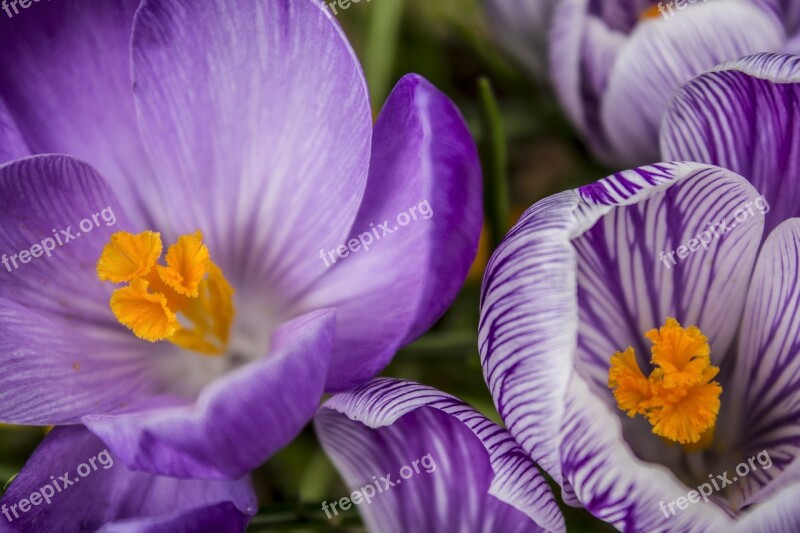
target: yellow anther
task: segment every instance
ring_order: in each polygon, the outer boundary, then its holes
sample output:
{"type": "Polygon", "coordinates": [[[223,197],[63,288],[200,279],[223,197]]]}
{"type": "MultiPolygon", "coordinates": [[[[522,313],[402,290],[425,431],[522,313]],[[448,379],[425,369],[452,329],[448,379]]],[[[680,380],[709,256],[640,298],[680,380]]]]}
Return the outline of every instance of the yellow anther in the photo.
{"type": "Polygon", "coordinates": [[[148,282],[141,279],[136,279],[128,286],[115,290],[111,297],[110,304],[112,311],[119,321],[133,331],[136,336],[147,341],[154,342],[166,339],[172,336],[181,327],[176,315],[167,307],[167,299],[161,294],[148,292],[148,282]]]}
{"type": "Polygon", "coordinates": [[[155,266],[162,252],[162,242],[159,234],[151,231],[146,231],[136,235],[126,232],[119,232],[114,234],[104,248],[97,265],[97,275],[100,280],[115,283],[129,282],[137,278],[146,276],[155,266]]]}
{"type": "Polygon", "coordinates": [[[653,342],[651,362],[657,367],[646,378],[640,369],[631,346],[624,352],[618,352],[612,356],[608,383],[619,406],[629,416],[644,415],[653,426],[653,433],[682,444],[698,443],[703,438],[707,440],[712,436],[720,406],[721,385],[713,380],[720,370],[711,364],[708,340],[697,327],[682,328],[675,318],[668,318],[663,327],[646,332],[645,336],[653,342]]]}
{"type": "Polygon", "coordinates": [[[202,234],[198,231],[191,235],[180,236],[177,243],[169,248],[165,257],[167,266],[157,266],[159,276],[164,282],[179,294],[197,298],[200,283],[206,276],[210,261],[210,255],[208,249],[202,242],[202,234]]]}
{"type": "Polygon", "coordinates": [[[157,264],[162,250],[160,234],[148,231],[137,235],[125,232],[115,233],[103,251],[97,267],[100,280],[131,284],[114,291],[110,303],[111,309],[118,320],[140,338],[152,342],[167,340],[180,347],[207,355],[218,355],[225,352],[235,311],[233,304],[234,291],[223,275],[221,269],[211,261],[208,248],[203,244],[200,231],[179,237],[177,243],[169,248],[165,258],[167,266],[157,264]]]}

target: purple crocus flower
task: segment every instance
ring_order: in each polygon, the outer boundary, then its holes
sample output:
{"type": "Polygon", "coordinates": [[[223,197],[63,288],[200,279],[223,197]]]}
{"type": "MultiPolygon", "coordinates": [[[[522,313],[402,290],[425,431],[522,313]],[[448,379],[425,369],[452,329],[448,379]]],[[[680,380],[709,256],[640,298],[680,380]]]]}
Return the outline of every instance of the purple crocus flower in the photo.
{"type": "Polygon", "coordinates": [[[0,253],[10,266],[0,268],[0,421],[18,424],[85,424],[121,463],[135,470],[183,478],[238,479],[286,444],[312,419],[324,391],[338,391],[365,381],[384,368],[399,347],[419,336],[443,313],[460,288],[476,249],[482,220],[480,173],[475,146],[456,107],[425,80],[412,74],[399,81],[373,127],[364,75],[354,52],[328,10],[314,0],[152,0],[64,1],[37,5],[0,28],[0,232],[0,253]]]}
{"type": "Polygon", "coordinates": [[[32,455],[23,470],[4,493],[0,506],[0,531],[101,531],[105,532],[206,531],[232,532],[243,531],[257,507],[254,494],[247,478],[239,481],[209,480],[184,480],[131,471],[110,453],[103,442],[81,425],[55,428],[32,455]]]}
{"type": "MultiPolygon", "coordinates": [[[[670,1],[634,0],[560,0],[555,7],[549,32],[550,77],[562,106],[573,124],[583,136],[596,157],[610,164],[629,166],[643,164],[658,160],[658,140],[660,121],[672,93],[691,78],[720,63],[754,53],[780,50],[785,45],[786,33],[775,4],[768,0],[747,0],[680,2],[680,8],[670,1]]],[[[498,31],[505,34],[541,34],[540,27],[532,26],[526,32],[510,32],[508,26],[498,31]]],[[[519,9],[516,17],[507,17],[519,24],[526,19],[519,9]]],[[[501,5],[501,0],[489,0],[489,4],[501,5]]],[[[529,49],[528,55],[535,57],[538,52],[529,49]]],[[[525,44],[518,41],[517,49],[525,44]]]]}
{"type": "Polygon", "coordinates": [[[351,493],[347,498],[323,507],[330,516],[346,511],[353,500],[370,530],[384,532],[433,531],[505,532],[564,531],[564,521],[545,479],[506,431],[454,397],[423,385],[395,379],[376,379],[347,392],[336,395],[321,408],[315,419],[316,431],[326,451],[344,477],[351,493]]]}
{"type": "Polygon", "coordinates": [[[483,291],[480,343],[484,373],[499,411],[515,440],[561,485],[565,500],[626,531],[796,531],[800,526],[800,469],[800,337],[798,275],[800,268],[800,227],[796,160],[800,145],[796,117],[800,95],[800,57],[763,54],[727,64],[692,81],[677,94],[665,121],[662,143],[667,158],[695,159],[704,163],[661,163],[615,174],[594,184],[546,198],[528,210],[490,261],[483,291]]]}

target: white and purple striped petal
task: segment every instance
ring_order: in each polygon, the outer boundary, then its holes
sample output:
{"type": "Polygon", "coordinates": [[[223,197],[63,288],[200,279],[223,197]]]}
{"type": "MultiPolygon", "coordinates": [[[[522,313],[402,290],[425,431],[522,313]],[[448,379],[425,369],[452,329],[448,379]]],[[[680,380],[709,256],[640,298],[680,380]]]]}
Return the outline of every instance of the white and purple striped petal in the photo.
{"type": "MultiPolygon", "coordinates": [[[[779,21],[752,2],[729,1],[698,3],[685,12],[678,12],[672,18],[639,24],[616,59],[601,105],[602,121],[612,152],[627,164],[640,164],[659,159],[658,150],[659,130],[662,118],[673,92],[695,76],[724,61],[758,52],[778,50],[784,38],[779,21]]],[[[661,160],[685,160],[691,158],[662,155],[661,160]]]]}
{"type": "Polygon", "coordinates": [[[545,480],[508,433],[456,398],[423,385],[392,379],[378,379],[331,398],[318,412],[315,423],[322,444],[353,491],[389,474],[396,484],[375,495],[372,503],[363,503],[359,508],[370,530],[389,532],[418,531],[564,531],[564,522],[545,480]],[[419,470],[420,458],[425,469],[419,470]]]}
{"type": "Polygon", "coordinates": [[[595,516],[613,525],[621,531],[637,532],[652,531],[690,531],[695,532],[720,531],[734,522],[712,499],[707,502],[701,500],[678,511],[673,502],[686,495],[696,487],[686,485],[667,468],[638,457],[627,445],[618,413],[597,400],[597,396],[583,377],[576,372],[572,377],[565,400],[564,423],[561,436],[562,446],[561,453],[566,495],[572,497],[595,516]],[[667,506],[673,503],[673,513],[667,506]]]}
{"type": "MultiPolygon", "coordinates": [[[[664,163],[616,174],[597,183],[545,199],[528,210],[490,260],[484,282],[479,343],[485,376],[502,418],[520,445],[564,487],[566,500],[584,505],[595,514],[624,528],[650,527],[658,523],[658,499],[654,510],[636,501],[640,490],[648,503],[656,496],[665,498],[686,488],[665,468],[640,462],[647,454],[649,433],[634,429],[616,406],[606,384],[610,355],[632,344],[646,363],[643,333],[672,316],[700,326],[710,337],[715,360],[719,361],[732,345],[761,237],[763,218],[757,211],[737,222],[736,213],[759,195],[745,179],[725,169],[690,163],[664,163]],[[709,232],[707,249],[699,244],[699,234],[708,228],[708,219],[739,225],[715,239],[709,232]],[[680,263],[665,265],[658,254],[682,247],[688,248],[680,263]],[[664,481],[663,493],[654,490],[645,471],[660,473],[664,481]],[[583,452],[591,441],[599,443],[590,455],[583,452]],[[613,435],[601,436],[610,426],[618,428],[613,435]],[[609,493],[621,479],[622,492],[609,493]],[[578,412],[589,408],[598,411],[590,416],[578,412]],[[602,476],[595,458],[607,466],[602,476]],[[631,431],[637,438],[625,439],[631,431]]],[[[671,459],[665,455],[644,459],[667,463],[671,459]]],[[[714,512],[705,517],[713,523],[722,518],[714,512]]]]}
{"type": "Polygon", "coordinates": [[[794,218],[779,225],[770,235],[765,242],[755,269],[744,312],[739,349],[728,401],[734,402],[732,418],[738,423],[732,434],[739,438],[736,444],[747,457],[764,450],[769,454],[773,466],[768,470],[763,469],[747,477],[738,499],[742,505],[749,503],[751,494],[772,481],[800,455],[800,311],[800,287],[797,282],[800,271],[800,219],[794,218]]]}
{"type": "Polygon", "coordinates": [[[760,54],[721,65],[713,71],[697,77],[677,92],[665,116],[661,136],[662,157],[700,161],[725,167],[744,176],[764,195],[770,207],[764,237],[785,219],[800,215],[800,138],[796,126],[800,117],[800,57],[775,54],[760,54]]]}

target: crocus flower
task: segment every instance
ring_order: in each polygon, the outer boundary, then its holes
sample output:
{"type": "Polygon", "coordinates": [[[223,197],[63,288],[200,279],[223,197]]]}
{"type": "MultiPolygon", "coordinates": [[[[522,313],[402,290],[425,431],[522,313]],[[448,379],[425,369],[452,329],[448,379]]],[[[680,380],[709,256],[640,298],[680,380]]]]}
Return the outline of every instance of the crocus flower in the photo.
{"type": "Polygon", "coordinates": [[[596,183],[547,198],[528,210],[489,263],[483,293],[480,345],[485,376],[501,416],[515,439],[562,487],[564,498],[624,531],[793,531],[800,527],[798,457],[800,447],[800,327],[796,311],[800,301],[796,279],[800,268],[800,227],[796,159],[800,143],[796,117],[800,95],[800,58],[765,54],[740,60],[697,78],[678,93],[665,121],[663,144],[669,157],[694,159],[703,163],[661,163],[615,174],[596,183]]]}
{"type": "MultiPolygon", "coordinates": [[[[549,71],[556,94],[570,120],[582,135],[595,156],[608,164],[630,166],[658,161],[658,140],[660,121],[672,93],[692,78],[722,62],[755,53],[781,50],[786,41],[786,33],[775,6],[768,0],[747,0],[680,2],[680,8],[672,1],[659,2],[647,0],[560,0],[554,8],[549,35],[549,71]]],[[[519,9],[518,16],[508,18],[519,22],[526,20],[519,9]]],[[[530,27],[526,34],[542,33],[538,27],[530,27]]],[[[507,26],[497,31],[511,35],[521,32],[510,32],[507,26]]],[[[529,50],[528,55],[536,57],[536,50],[529,50]]],[[[488,0],[498,5],[502,0],[488,0]]]]}
{"type": "Polygon", "coordinates": [[[483,0],[489,26],[501,45],[535,77],[545,77],[547,70],[547,36],[553,11],[558,0],[538,0],[533,2],[524,0],[483,0]]]}
{"type": "Polygon", "coordinates": [[[315,414],[324,391],[342,390],[366,380],[385,367],[398,347],[422,334],[445,310],[463,283],[476,247],[481,225],[480,173],[474,144],[456,107],[425,80],[412,74],[399,81],[373,127],[364,75],[352,49],[326,7],[313,0],[162,0],[93,2],[68,0],[36,5],[0,30],[0,144],[5,162],[0,168],[0,252],[11,266],[0,268],[0,421],[19,424],[86,425],[121,463],[135,470],[183,478],[238,479],[290,441],[315,414]]]}
{"type": "Polygon", "coordinates": [[[254,494],[247,479],[236,481],[214,480],[184,480],[131,471],[110,453],[103,442],[81,425],[55,428],[32,455],[22,471],[6,490],[0,502],[0,531],[100,531],[107,532],[138,531],[215,531],[224,532],[243,531],[257,507],[254,494]]]}
{"type": "Polygon", "coordinates": [[[330,517],[352,511],[351,505],[357,508],[369,529],[378,532],[437,531],[495,532],[564,531],[564,521],[545,479],[506,431],[458,399],[430,387],[396,379],[377,379],[331,398],[320,410],[315,419],[316,431],[326,451],[343,476],[351,493],[337,501],[324,503],[323,508],[330,517]]]}

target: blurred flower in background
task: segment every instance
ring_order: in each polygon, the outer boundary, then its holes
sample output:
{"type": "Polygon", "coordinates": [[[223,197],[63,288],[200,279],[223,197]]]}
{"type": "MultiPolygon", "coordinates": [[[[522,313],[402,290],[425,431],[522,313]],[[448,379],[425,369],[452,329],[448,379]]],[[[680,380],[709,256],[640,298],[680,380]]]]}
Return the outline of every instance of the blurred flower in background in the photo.
{"type": "MultiPolygon", "coordinates": [[[[674,15],[664,16],[657,6],[669,3],[646,0],[612,0],[600,2],[585,0],[560,0],[554,8],[549,33],[549,65],[550,77],[561,105],[598,159],[615,167],[626,167],[658,161],[658,134],[662,115],[673,92],[690,79],[724,61],[759,52],[780,50],[785,46],[786,33],[774,6],[769,1],[741,0],[684,3],[685,10],[675,10],[674,15]]],[[[498,26],[496,30],[504,39],[526,34],[517,26],[527,20],[525,11],[517,7],[517,16],[507,15],[505,20],[514,20],[516,25],[498,26]]],[[[502,4],[506,13],[511,10],[499,0],[487,0],[498,10],[502,4]]],[[[541,27],[533,23],[526,33],[541,35],[541,27]]],[[[529,47],[528,56],[537,57],[541,47],[529,47]]],[[[525,45],[517,37],[516,51],[525,45]]]]}

